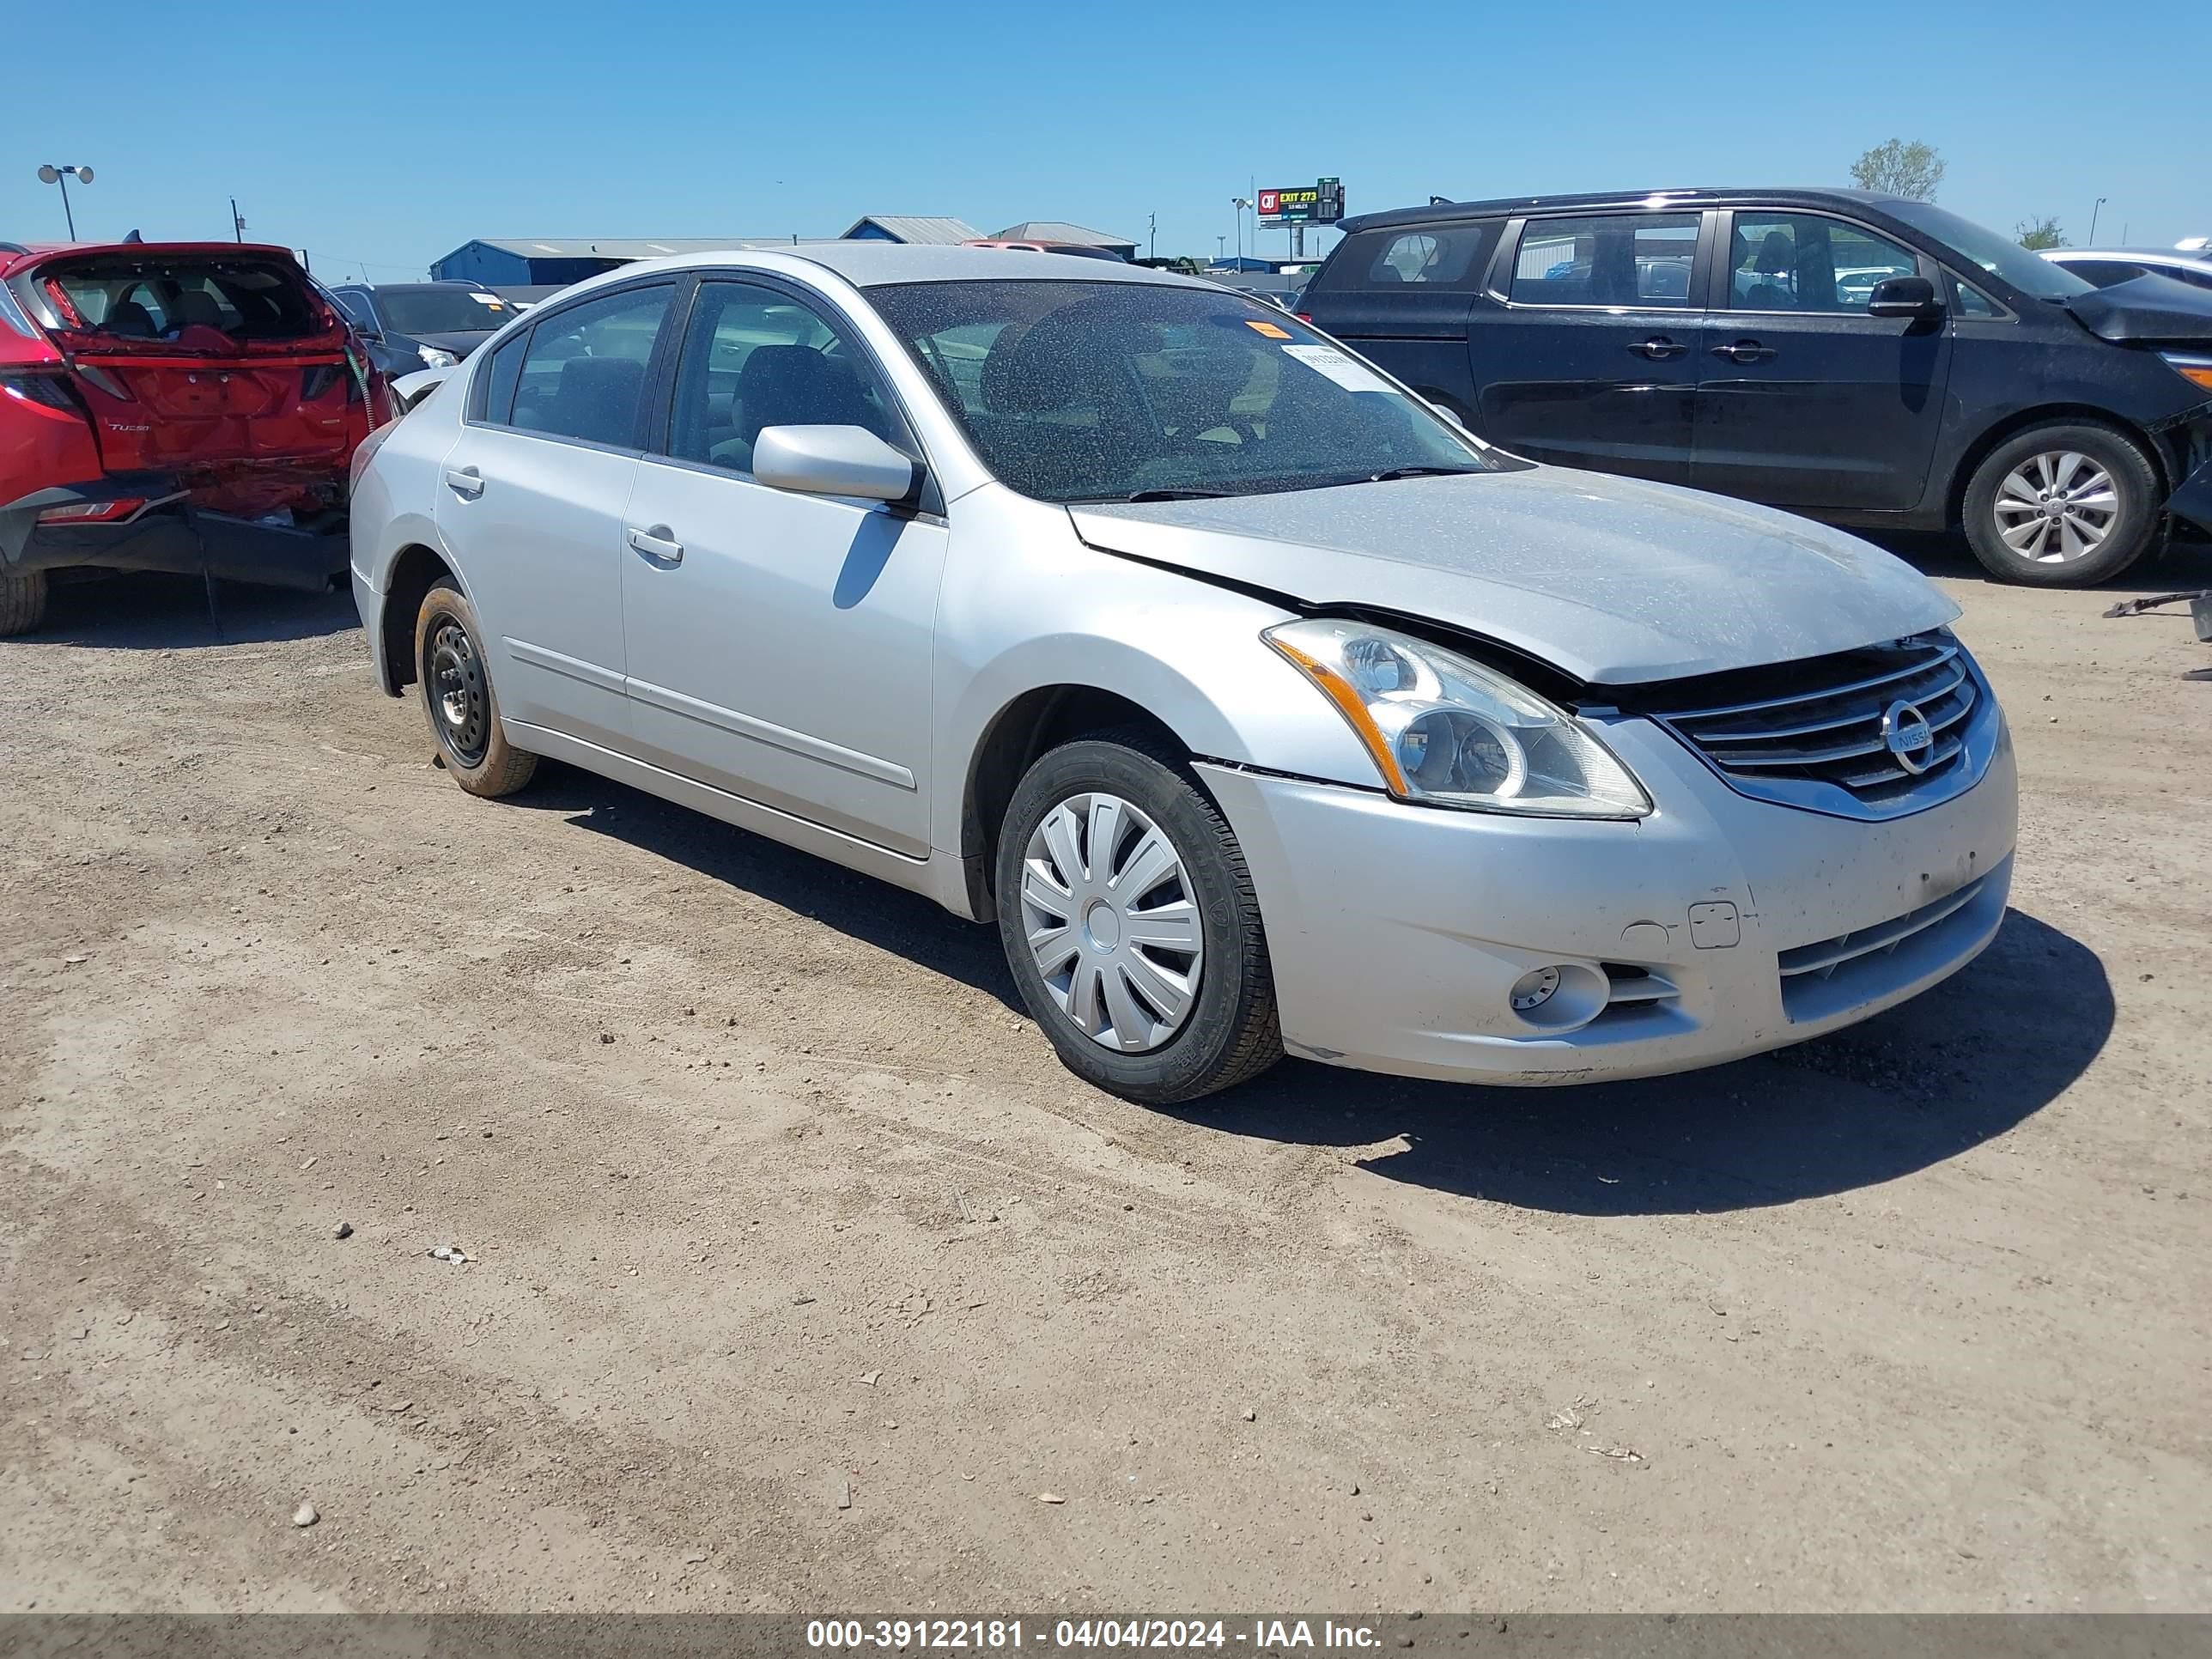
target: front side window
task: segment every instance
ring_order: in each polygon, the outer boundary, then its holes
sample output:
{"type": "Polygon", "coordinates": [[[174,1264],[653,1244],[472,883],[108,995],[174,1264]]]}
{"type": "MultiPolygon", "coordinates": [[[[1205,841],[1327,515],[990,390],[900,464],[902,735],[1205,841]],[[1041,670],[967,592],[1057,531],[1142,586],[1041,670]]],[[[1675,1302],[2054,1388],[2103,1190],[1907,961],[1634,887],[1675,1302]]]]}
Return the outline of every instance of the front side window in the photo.
{"type": "Polygon", "coordinates": [[[1515,256],[1509,298],[1516,303],[1549,306],[1590,306],[1634,308],[1692,308],[1691,282],[1699,226],[1698,214],[1636,213],[1528,222],[1515,256]]]}
{"type": "Polygon", "coordinates": [[[1962,318],[1979,319],[1996,319],[2003,314],[2000,307],[1984,292],[1954,276],[1952,279],[1955,293],[1957,314],[1962,318]]]}
{"type": "Polygon", "coordinates": [[[666,285],[623,291],[571,307],[547,318],[532,330],[521,363],[509,424],[524,430],[628,448],[643,444],[641,418],[647,369],[673,289],[666,285]]]}
{"type": "Polygon", "coordinates": [[[858,425],[891,443],[902,444],[902,428],[870,362],[820,314],[778,289],[744,283],[713,282],[698,290],[677,374],[669,453],[679,459],[750,473],[755,441],[769,426],[802,424],[858,425]]]}
{"type": "Polygon", "coordinates": [[[1480,448],[1413,398],[1287,313],[1218,289],[1141,283],[1014,281],[912,283],[871,289],[870,295],[989,467],[1009,487],[1039,500],[1066,503],[1267,493],[1364,483],[1386,474],[1500,471],[1516,464],[1480,448]]]}
{"type": "Polygon", "coordinates": [[[1917,255],[1899,245],[1840,221],[1805,214],[1737,211],[1730,240],[1729,307],[1752,311],[1863,314],[1879,281],[1919,272],[1917,255]]]}

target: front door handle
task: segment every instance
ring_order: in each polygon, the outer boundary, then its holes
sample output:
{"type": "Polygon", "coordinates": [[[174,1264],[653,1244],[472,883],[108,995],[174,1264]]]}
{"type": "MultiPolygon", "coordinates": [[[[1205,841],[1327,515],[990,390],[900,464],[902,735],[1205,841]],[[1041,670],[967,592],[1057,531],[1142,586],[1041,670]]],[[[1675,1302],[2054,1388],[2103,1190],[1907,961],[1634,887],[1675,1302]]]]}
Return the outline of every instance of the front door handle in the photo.
{"type": "Polygon", "coordinates": [[[481,495],[485,487],[485,482],[477,467],[468,466],[459,469],[445,470],[444,478],[447,484],[464,498],[473,499],[481,495]]]}
{"type": "Polygon", "coordinates": [[[1662,361],[1682,355],[1688,348],[1662,335],[1631,343],[1627,348],[1630,351],[1654,361],[1662,361]]]}
{"type": "Polygon", "coordinates": [[[628,544],[634,550],[659,563],[671,565],[681,563],[684,554],[683,545],[674,538],[672,529],[665,525],[655,525],[647,529],[629,528],[627,532],[628,544]]]}
{"type": "Polygon", "coordinates": [[[1770,360],[1776,356],[1775,349],[1765,346],[1756,340],[1746,338],[1730,343],[1718,344],[1711,348],[1712,355],[1741,364],[1747,364],[1770,360]]]}

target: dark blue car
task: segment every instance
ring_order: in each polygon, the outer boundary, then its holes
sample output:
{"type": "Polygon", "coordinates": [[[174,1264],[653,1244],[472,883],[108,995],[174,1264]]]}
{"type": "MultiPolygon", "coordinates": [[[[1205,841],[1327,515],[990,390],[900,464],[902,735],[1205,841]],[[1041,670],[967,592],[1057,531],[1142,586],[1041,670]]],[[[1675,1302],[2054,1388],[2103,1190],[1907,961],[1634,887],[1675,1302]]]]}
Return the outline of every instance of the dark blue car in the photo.
{"type": "Polygon", "coordinates": [[[1302,312],[1502,447],[1543,461],[1688,484],[1862,526],[1963,530],[1984,566],[2006,580],[2080,586],[2115,576],[2155,543],[2166,513],[2212,530],[2212,293],[2150,275],[2101,289],[2002,237],[1932,204],[1845,190],[1693,190],[1440,204],[1346,219],[1345,237],[1303,295],[1302,312]]]}

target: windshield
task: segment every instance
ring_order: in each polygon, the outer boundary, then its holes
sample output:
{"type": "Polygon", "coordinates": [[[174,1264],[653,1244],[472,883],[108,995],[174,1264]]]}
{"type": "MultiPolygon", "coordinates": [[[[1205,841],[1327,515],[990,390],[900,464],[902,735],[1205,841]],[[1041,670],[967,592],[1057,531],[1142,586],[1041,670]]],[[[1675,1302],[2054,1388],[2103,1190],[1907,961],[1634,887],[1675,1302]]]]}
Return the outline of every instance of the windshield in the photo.
{"type": "Polygon", "coordinates": [[[1949,246],[1960,258],[2039,298],[2057,301],[2093,290],[2094,284],[2001,235],[1949,211],[1924,203],[1888,200],[1881,204],[1884,210],[1949,246]]]}
{"type": "Polygon", "coordinates": [[[1513,463],[1486,453],[1430,410],[1293,318],[1222,289],[1139,283],[1069,280],[916,283],[872,288],[869,296],[935,385],[987,465],[1008,486],[1039,500],[1062,503],[1262,493],[1365,482],[1385,473],[1494,471],[1513,463]]]}
{"type": "Polygon", "coordinates": [[[517,313],[497,296],[460,285],[450,288],[386,289],[376,291],[376,301],[390,327],[399,333],[414,335],[491,331],[501,326],[517,313]]]}

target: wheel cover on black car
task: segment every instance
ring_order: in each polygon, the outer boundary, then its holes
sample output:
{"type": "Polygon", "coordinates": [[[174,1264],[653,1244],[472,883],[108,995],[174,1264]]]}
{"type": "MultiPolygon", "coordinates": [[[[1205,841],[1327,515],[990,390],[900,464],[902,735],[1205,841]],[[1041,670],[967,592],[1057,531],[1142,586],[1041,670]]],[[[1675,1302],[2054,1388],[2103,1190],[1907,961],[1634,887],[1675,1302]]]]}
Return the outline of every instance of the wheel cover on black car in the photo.
{"type": "Polygon", "coordinates": [[[1115,794],[1088,793],[1066,798],[1047,812],[1028,840],[1022,873],[1021,907],[1024,937],[1047,992],[1077,1028],[1103,1047],[1123,1054],[1146,1054],[1164,1046],[1182,1030],[1197,999],[1203,956],[1200,918],[1183,860],[1163,829],[1139,807],[1115,794]]]}
{"type": "Polygon", "coordinates": [[[2017,556],[2041,563],[2064,563],[2087,557],[2099,550],[2121,516],[2122,504],[2112,475],[2094,459],[2079,451],[2060,450],[2029,455],[2009,471],[1999,484],[1991,506],[2000,538],[2017,556]]]}

